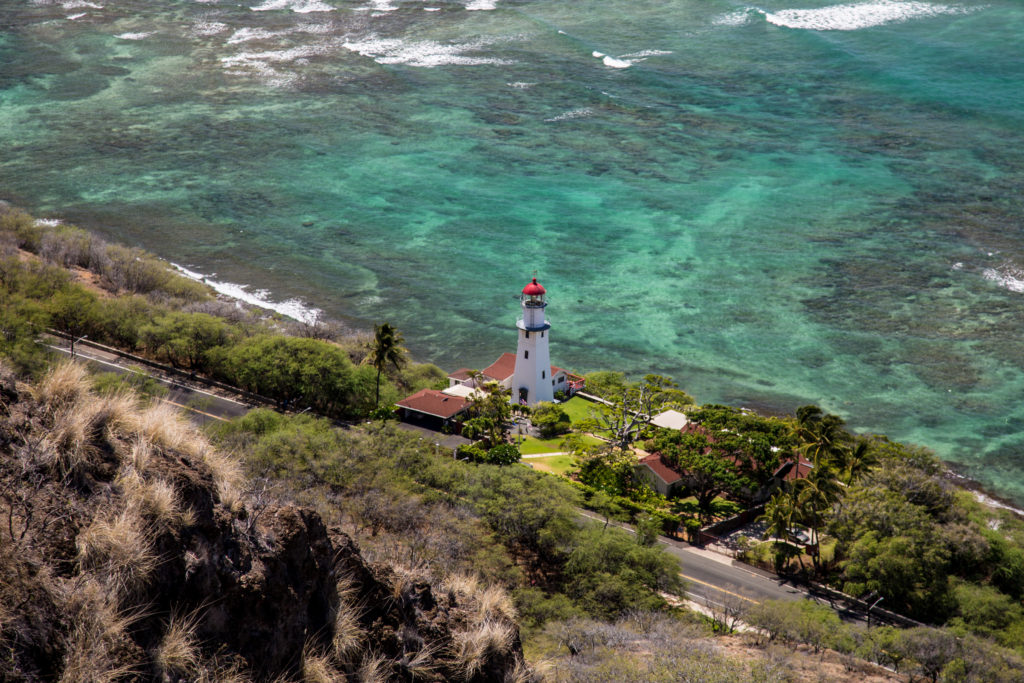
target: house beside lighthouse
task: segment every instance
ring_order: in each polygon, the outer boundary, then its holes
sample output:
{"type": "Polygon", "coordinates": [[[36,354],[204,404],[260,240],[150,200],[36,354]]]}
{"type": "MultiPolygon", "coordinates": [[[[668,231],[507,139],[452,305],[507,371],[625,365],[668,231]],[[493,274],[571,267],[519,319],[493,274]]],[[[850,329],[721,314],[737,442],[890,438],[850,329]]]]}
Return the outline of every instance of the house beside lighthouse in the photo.
{"type": "Polygon", "coordinates": [[[502,354],[496,361],[479,372],[466,368],[460,368],[448,376],[449,386],[443,390],[425,389],[398,402],[396,406],[404,420],[437,429],[455,429],[471,406],[480,385],[493,382],[509,392],[511,403],[531,406],[541,402],[554,400],[556,395],[568,397],[583,389],[585,384],[584,378],[550,364],[549,337],[551,326],[546,317],[547,291],[534,277],[522,290],[520,296],[520,317],[516,320],[517,348],[515,354],[508,352],[502,354]]]}
{"type": "Polygon", "coordinates": [[[585,384],[584,378],[550,364],[549,341],[551,325],[546,316],[547,301],[545,288],[534,277],[522,290],[520,296],[520,317],[516,320],[517,340],[517,353],[505,352],[493,363],[477,373],[467,368],[462,368],[448,375],[449,387],[445,390],[453,395],[470,396],[479,381],[496,383],[510,393],[510,401],[517,404],[532,405],[544,401],[551,401],[557,396],[570,396],[583,389],[585,384]]]}

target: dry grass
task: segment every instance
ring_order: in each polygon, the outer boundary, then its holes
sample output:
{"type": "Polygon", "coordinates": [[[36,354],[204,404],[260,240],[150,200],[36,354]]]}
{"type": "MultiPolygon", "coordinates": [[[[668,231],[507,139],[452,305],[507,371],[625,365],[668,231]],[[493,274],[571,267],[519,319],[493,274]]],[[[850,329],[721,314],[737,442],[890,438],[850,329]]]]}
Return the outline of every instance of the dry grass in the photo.
{"type": "Polygon", "coordinates": [[[211,471],[221,502],[231,509],[236,511],[242,504],[245,479],[241,465],[237,459],[213,448],[202,434],[190,424],[177,408],[167,403],[155,403],[136,413],[131,421],[131,429],[136,438],[137,446],[133,446],[133,457],[148,460],[146,449],[148,444],[183,453],[204,463],[211,471]]]}
{"type": "Polygon", "coordinates": [[[116,594],[108,586],[102,585],[95,577],[81,576],[65,585],[65,609],[73,624],[65,640],[65,654],[60,681],[64,683],[111,683],[138,675],[138,664],[125,660],[125,645],[128,641],[127,633],[133,624],[144,615],[140,612],[128,613],[118,610],[116,594]]]}
{"type": "Polygon", "coordinates": [[[148,470],[152,457],[152,445],[144,439],[136,439],[131,442],[126,453],[122,454],[122,464],[126,467],[133,469],[138,472],[143,473],[148,470]]]}
{"type": "Polygon", "coordinates": [[[410,675],[415,679],[419,677],[425,678],[433,674],[438,665],[436,658],[438,650],[435,646],[426,646],[411,656],[407,655],[402,661],[401,664],[410,675]]]}
{"type": "MultiPolygon", "coordinates": [[[[85,392],[72,400],[53,401],[50,405],[52,413],[52,424],[44,442],[60,472],[64,475],[78,471],[96,451],[96,446],[104,435],[109,439],[127,426],[136,409],[135,399],[127,393],[118,393],[100,397],[85,392]]],[[[66,385],[72,383],[66,376],[56,384],[66,385]]]]}
{"type": "Polygon", "coordinates": [[[164,480],[155,478],[148,481],[133,468],[127,468],[121,472],[115,482],[125,500],[128,507],[132,507],[140,511],[142,515],[156,524],[164,526],[171,526],[179,522],[183,522],[186,515],[182,513],[177,493],[173,486],[164,480]]]}
{"type": "Polygon", "coordinates": [[[356,680],[360,683],[386,683],[390,678],[389,672],[390,668],[388,660],[383,655],[372,653],[367,653],[363,658],[359,668],[356,674],[356,680]]]}
{"type": "Polygon", "coordinates": [[[442,583],[442,587],[452,593],[458,598],[470,598],[478,593],[480,588],[479,580],[475,575],[463,574],[451,574],[446,576],[442,583]]]}
{"type": "Polygon", "coordinates": [[[499,585],[491,585],[477,594],[477,605],[478,619],[482,621],[496,617],[513,621],[517,620],[518,615],[513,602],[506,590],[499,585]]]}
{"type": "Polygon", "coordinates": [[[198,669],[200,661],[198,644],[195,635],[199,620],[198,612],[183,616],[173,616],[161,642],[152,655],[159,672],[165,679],[170,678],[174,675],[182,676],[195,673],[198,669]]]}
{"type": "Polygon", "coordinates": [[[201,453],[202,460],[211,471],[220,501],[232,511],[237,511],[244,503],[243,491],[245,486],[245,476],[240,462],[232,456],[208,446],[201,453]]]}
{"type": "Polygon", "coordinates": [[[205,440],[187,421],[177,408],[168,403],[156,402],[135,413],[130,428],[137,438],[155,445],[193,455],[199,455],[208,445],[205,440]]]}
{"type": "Polygon", "coordinates": [[[355,605],[356,586],[350,577],[343,577],[337,583],[338,604],[333,621],[334,628],[332,642],[332,649],[335,656],[340,662],[348,663],[353,661],[363,645],[366,635],[359,622],[360,608],[355,605]]]}
{"type": "Polygon", "coordinates": [[[477,613],[476,621],[480,623],[493,618],[502,618],[514,621],[518,616],[512,600],[505,589],[499,585],[482,586],[476,575],[458,574],[446,576],[441,586],[469,606],[475,606],[477,613]]]}
{"type": "Polygon", "coordinates": [[[536,681],[546,680],[546,671],[543,670],[549,667],[545,664],[539,667],[535,667],[528,664],[523,659],[518,659],[515,666],[512,671],[506,673],[503,683],[532,683],[536,681]]]}
{"type": "Polygon", "coordinates": [[[99,414],[95,407],[77,403],[59,410],[55,413],[52,426],[44,441],[44,449],[50,455],[50,460],[62,476],[79,472],[87,463],[96,450],[94,439],[98,423],[99,414]]]}
{"type": "Polygon", "coordinates": [[[81,531],[76,539],[79,564],[83,570],[94,572],[119,593],[130,591],[139,586],[154,569],[157,559],[152,548],[150,535],[137,509],[129,506],[115,514],[94,519],[90,525],[81,531]]]}
{"type": "Polygon", "coordinates": [[[334,667],[330,656],[316,651],[308,646],[303,653],[303,683],[337,683],[345,681],[346,677],[334,667]]]}
{"type": "Polygon", "coordinates": [[[479,624],[471,630],[455,634],[455,649],[454,656],[458,666],[466,679],[470,679],[480,672],[486,659],[493,654],[504,654],[510,650],[514,641],[514,629],[510,623],[488,620],[479,624]]]}
{"type": "Polygon", "coordinates": [[[91,382],[85,367],[72,361],[66,361],[55,366],[37,385],[35,389],[35,396],[38,401],[52,410],[56,410],[63,406],[75,402],[88,395],[91,387],[91,382]]]}

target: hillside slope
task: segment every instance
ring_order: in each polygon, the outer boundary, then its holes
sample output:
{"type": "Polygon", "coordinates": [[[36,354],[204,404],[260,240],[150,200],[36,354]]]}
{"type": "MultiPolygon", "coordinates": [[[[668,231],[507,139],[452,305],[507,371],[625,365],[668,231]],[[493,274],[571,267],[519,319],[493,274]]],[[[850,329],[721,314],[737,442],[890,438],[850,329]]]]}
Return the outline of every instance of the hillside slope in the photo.
{"type": "Polygon", "coordinates": [[[17,382],[3,366],[0,374],[0,679],[12,681],[215,680],[343,680],[347,674],[361,680],[529,680],[511,608],[501,594],[462,587],[454,580],[443,590],[364,561],[350,537],[328,528],[314,511],[291,505],[277,505],[248,494],[236,462],[215,450],[166,405],[140,405],[131,394],[94,395],[82,370],[66,364],[55,369],[34,388],[17,382]]]}

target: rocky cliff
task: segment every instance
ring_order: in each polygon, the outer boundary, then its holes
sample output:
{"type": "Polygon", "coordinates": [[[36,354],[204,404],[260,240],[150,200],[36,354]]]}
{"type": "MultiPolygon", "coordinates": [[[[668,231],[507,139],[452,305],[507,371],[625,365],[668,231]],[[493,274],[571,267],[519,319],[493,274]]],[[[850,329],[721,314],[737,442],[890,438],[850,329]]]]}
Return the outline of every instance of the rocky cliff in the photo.
{"type": "Polygon", "coordinates": [[[326,527],[314,511],[266,502],[248,495],[237,464],[213,448],[165,404],[142,405],[129,394],[96,396],[80,368],[65,364],[35,386],[21,384],[0,367],[0,679],[13,681],[212,680],[452,680],[475,681],[530,680],[508,598],[465,579],[451,579],[442,588],[392,568],[367,565],[352,539],[326,527]]]}

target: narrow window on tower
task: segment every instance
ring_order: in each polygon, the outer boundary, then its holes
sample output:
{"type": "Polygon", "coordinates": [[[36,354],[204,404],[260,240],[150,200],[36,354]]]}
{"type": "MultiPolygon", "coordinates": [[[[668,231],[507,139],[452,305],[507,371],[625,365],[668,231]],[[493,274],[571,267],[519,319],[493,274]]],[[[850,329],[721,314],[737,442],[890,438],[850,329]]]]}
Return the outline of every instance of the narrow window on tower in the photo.
{"type": "Polygon", "coordinates": [[[545,379],[546,377],[546,371],[542,371],[542,379],[545,379]]]}
{"type": "Polygon", "coordinates": [[[524,331],[526,340],[527,339],[529,339],[530,333],[527,329],[526,331],[524,331]]]}
{"type": "Polygon", "coordinates": [[[524,359],[528,359],[529,355],[529,351],[528,350],[524,350],[524,359]]]}

